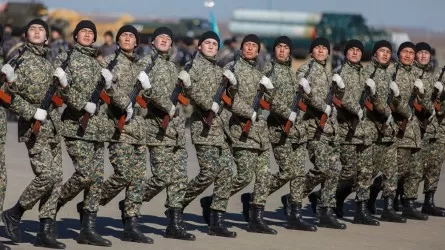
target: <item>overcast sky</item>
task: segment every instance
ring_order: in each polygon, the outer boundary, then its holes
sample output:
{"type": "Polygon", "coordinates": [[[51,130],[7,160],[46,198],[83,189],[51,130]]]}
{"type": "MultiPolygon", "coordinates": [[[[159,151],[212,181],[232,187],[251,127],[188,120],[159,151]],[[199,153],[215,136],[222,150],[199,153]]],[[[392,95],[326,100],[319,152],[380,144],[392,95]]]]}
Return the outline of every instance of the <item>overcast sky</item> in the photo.
{"type": "MultiPolygon", "coordinates": [[[[363,14],[370,24],[376,26],[393,26],[423,28],[427,28],[438,31],[445,31],[445,21],[444,17],[445,9],[445,0],[349,0],[307,0],[303,1],[299,0],[214,0],[215,4],[213,8],[214,13],[218,21],[229,20],[233,10],[239,8],[284,10],[295,11],[320,12],[336,12],[359,13],[363,14]]],[[[125,12],[137,16],[178,17],[208,17],[208,9],[204,7],[204,0],[39,0],[51,8],[67,8],[83,12],[95,12],[104,13],[109,12],[118,13],[125,12]]]]}

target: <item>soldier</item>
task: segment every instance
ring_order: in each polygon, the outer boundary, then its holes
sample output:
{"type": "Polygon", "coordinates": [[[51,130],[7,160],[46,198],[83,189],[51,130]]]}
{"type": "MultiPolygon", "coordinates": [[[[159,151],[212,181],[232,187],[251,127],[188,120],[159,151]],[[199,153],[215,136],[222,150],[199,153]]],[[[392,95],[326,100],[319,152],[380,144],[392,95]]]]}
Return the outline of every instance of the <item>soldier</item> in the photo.
{"type": "MultiPolygon", "coordinates": [[[[114,124],[118,122],[122,115],[126,115],[124,128],[121,133],[117,132],[113,136],[109,145],[110,161],[114,169],[114,173],[102,184],[102,196],[99,203],[103,206],[106,205],[124,189],[126,188],[125,199],[118,203],[124,225],[123,240],[144,243],[152,244],[153,240],[151,238],[144,236],[138,227],[138,219],[143,199],[146,174],[145,122],[142,116],[140,105],[134,105],[129,98],[130,93],[134,87],[138,76],[138,72],[142,69],[134,61],[135,56],[134,51],[139,42],[139,33],[132,25],[125,25],[119,29],[116,38],[120,50],[117,56],[117,64],[113,71],[114,74],[112,87],[108,92],[111,98],[111,103],[108,107],[107,113],[109,118],[114,124]]],[[[111,61],[115,59],[116,55],[110,55],[103,61],[103,66],[107,66],[111,61]]],[[[142,88],[146,89],[150,88],[150,83],[145,81],[141,80],[142,88]]]]}
{"type": "Polygon", "coordinates": [[[275,159],[279,167],[279,172],[270,176],[269,195],[273,193],[290,181],[290,195],[283,197],[283,202],[286,207],[290,207],[290,211],[287,217],[288,223],[287,228],[292,229],[310,231],[316,231],[317,227],[304,221],[302,217],[302,209],[303,191],[305,179],[305,161],[307,152],[306,145],[307,141],[306,128],[306,124],[302,118],[304,113],[300,112],[297,118],[298,111],[292,110],[293,101],[296,95],[300,94],[296,80],[296,76],[292,71],[292,60],[291,56],[292,48],[292,41],[286,36],[281,36],[276,39],[274,43],[274,61],[265,66],[264,72],[268,72],[272,70],[271,79],[276,85],[272,94],[272,103],[270,113],[267,119],[270,139],[275,159]],[[288,135],[284,132],[283,128],[288,121],[293,124],[288,135]]]}
{"type": "Polygon", "coordinates": [[[431,62],[431,58],[432,50],[429,44],[422,42],[416,44],[416,58],[414,64],[416,68],[420,69],[418,77],[424,83],[425,93],[425,98],[423,99],[422,106],[424,110],[420,113],[416,113],[419,118],[423,136],[422,141],[422,146],[419,160],[423,168],[423,173],[424,187],[423,191],[425,195],[424,203],[422,207],[422,213],[434,216],[445,217],[445,212],[435,206],[434,197],[440,177],[441,165],[445,158],[445,131],[443,127],[443,111],[439,108],[443,105],[443,78],[445,67],[438,72],[435,71],[431,62]],[[435,102],[440,105],[438,109],[435,108],[435,102]]]}
{"type": "MultiPolygon", "coordinates": [[[[104,36],[104,43],[99,49],[99,55],[100,55],[104,58],[108,56],[113,55],[115,50],[116,50],[117,45],[116,44],[114,41],[113,36],[113,32],[109,30],[105,32],[103,38],[104,36]]],[[[118,39],[117,37],[116,40],[118,39]]]]}
{"type": "Polygon", "coordinates": [[[46,57],[53,64],[56,60],[57,56],[61,53],[69,50],[69,46],[68,42],[65,41],[62,29],[56,26],[52,26],[54,27],[51,27],[51,41],[48,46],[49,50],[46,57]]]}
{"type": "Polygon", "coordinates": [[[43,45],[48,38],[48,25],[40,19],[34,19],[26,26],[26,33],[27,43],[25,47],[26,50],[22,56],[23,61],[15,72],[11,65],[7,64],[2,67],[2,71],[6,76],[9,92],[14,95],[9,108],[20,116],[18,123],[19,142],[25,142],[35,178],[26,188],[15,205],[2,213],[2,218],[5,225],[6,234],[15,242],[21,242],[21,235],[19,225],[24,212],[33,208],[35,204],[39,201],[40,230],[37,234],[35,245],[40,246],[61,249],[65,249],[65,244],[57,241],[51,231],[56,212],[57,202],[60,195],[63,177],[62,168],[61,139],[56,132],[59,128],[57,111],[52,107],[47,111],[38,107],[52,81],[54,69],[50,63],[44,57],[46,50],[43,45]],[[38,134],[32,133],[32,123],[39,120],[42,124],[38,134]]]}
{"type": "Polygon", "coordinates": [[[152,87],[144,90],[142,96],[149,103],[147,109],[149,113],[146,120],[147,131],[146,136],[147,140],[146,142],[150,153],[151,167],[153,176],[146,180],[146,192],[144,197],[144,201],[148,202],[161,191],[167,187],[167,202],[169,223],[166,229],[165,237],[184,240],[196,240],[193,234],[187,233],[183,225],[182,212],[187,183],[187,152],[185,146],[185,118],[175,115],[177,112],[177,108],[170,98],[178,78],[178,74],[176,66],[169,59],[169,51],[171,48],[173,35],[171,30],[166,27],[159,27],[154,31],[152,44],[153,48],[149,55],[139,61],[143,65],[151,65],[154,54],[159,54],[152,69],[148,74],[141,72],[138,78],[142,82],[149,83],[152,87]],[[164,119],[170,120],[165,129],[162,125],[164,119]]]}
{"type": "Polygon", "coordinates": [[[216,55],[218,51],[220,40],[218,36],[215,32],[209,31],[201,35],[198,48],[200,52],[193,61],[192,67],[189,73],[183,69],[179,75],[185,86],[186,92],[194,106],[194,111],[191,117],[191,133],[192,141],[195,146],[200,170],[199,174],[192,180],[188,183],[184,200],[183,209],[189,204],[210,185],[214,183],[214,189],[213,200],[210,207],[209,235],[212,235],[235,238],[237,233],[228,231],[223,224],[223,217],[227,207],[231,185],[232,177],[232,170],[235,166],[223,128],[224,122],[219,115],[222,103],[212,101],[224,78],[223,77],[227,78],[231,85],[236,85],[237,83],[235,76],[230,70],[222,70],[216,63],[216,55]],[[213,112],[215,116],[212,124],[206,124],[205,120],[209,112],[213,112]]]}
{"type": "Polygon", "coordinates": [[[112,74],[106,69],[102,69],[96,59],[97,50],[91,46],[96,40],[97,33],[95,24],[88,20],[81,20],[73,31],[73,40],[76,42],[72,51],[62,53],[56,58],[54,66],[57,67],[54,75],[58,77],[62,89],[62,96],[67,106],[62,114],[63,128],[63,134],[67,151],[72,160],[75,169],[74,173],[63,186],[57,206],[57,210],[76,197],[80,192],[84,190],[84,200],[78,209],[81,214],[81,228],[78,243],[102,246],[111,246],[111,242],[101,237],[95,230],[96,219],[101,195],[101,187],[104,171],[104,142],[107,138],[103,137],[105,125],[103,126],[105,117],[103,112],[95,112],[100,109],[89,99],[101,77],[105,78],[106,88],[111,88],[112,74]],[[91,116],[86,131],[80,133],[79,121],[87,111],[91,116]],[[68,66],[65,70],[59,67],[68,60],[68,66]],[[70,53],[69,59],[67,53],[70,53]]]}
{"type": "Polygon", "coordinates": [[[307,122],[308,148],[309,158],[314,165],[314,168],[309,170],[306,177],[304,192],[304,196],[310,192],[319,184],[321,184],[320,196],[318,204],[319,210],[319,227],[325,227],[337,229],[346,229],[346,225],[337,221],[333,213],[333,209],[335,206],[335,192],[339,177],[341,166],[339,152],[339,148],[337,136],[338,132],[335,107],[333,110],[332,104],[325,102],[329,92],[329,88],[331,81],[331,73],[326,70],[327,63],[326,60],[330,52],[330,44],[328,40],[320,37],[314,40],[311,44],[310,51],[312,58],[297,70],[297,80],[304,93],[304,100],[307,104],[307,111],[303,118],[307,122]],[[322,125],[319,121],[327,119],[326,124],[322,125]]]}

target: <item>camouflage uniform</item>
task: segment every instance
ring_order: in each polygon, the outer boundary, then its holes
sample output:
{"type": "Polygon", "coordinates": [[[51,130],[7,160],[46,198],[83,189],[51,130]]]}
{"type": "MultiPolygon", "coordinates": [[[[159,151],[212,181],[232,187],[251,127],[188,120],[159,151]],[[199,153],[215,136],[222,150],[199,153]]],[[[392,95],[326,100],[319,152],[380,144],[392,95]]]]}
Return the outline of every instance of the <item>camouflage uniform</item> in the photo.
{"type": "MultiPolygon", "coordinates": [[[[5,197],[6,190],[7,184],[7,176],[5,160],[5,148],[7,133],[7,111],[4,107],[0,107],[0,214],[3,210],[3,205],[5,197]]],[[[0,68],[3,67],[3,59],[0,51],[0,68]]]]}
{"type": "MultiPolygon", "coordinates": [[[[95,59],[98,50],[91,47],[85,47],[76,43],[69,60],[68,66],[65,70],[69,84],[62,92],[62,96],[67,106],[62,115],[63,128],[61,132],[65,139],[67,151],[73,162],[75,168],[75,172],[63,186],[59,201],[59,206],[63,205],[75,198],[84,189],[84,209],[91,212],[97,212],[101,195],[101,187],[104,171],[104,136],[101,136],[105,131],[103,111],[91,117],[87,129],[84,134],[78,132],[80,128],[79,121],[86,111],[83,109],[87,102],[90,101],[91,94],[94,90],[101,76],[100,72],[101,68],[99,64],[95,59]]],[[[59,67],[67,58],[67,53],[63,52],[57,58],[55,62],[55,67],[59,67]]]]}
{"type": "Polygon", "coordinates": [[[193,61],[193,66],[189,72],[192,83],[191,87],[187,88],[186,92],[194,106],[194,111],[191,117],[191,133],[192,141],[195,146],[197,153],[198,162],[200,166],[200,173],[192,180],[188,183],[184,201],[184,207],[186,206],[214,182],[215,183],[213,199],[211,208],[220,211],[225,211],[227,206],[230,193],[232,178],[232,168],[235,167],[232,155],[228,146],[223,128],[224,122],[218,113],[213,121],[213,125],[209,128],[203,122],[209,109],[211,109],[213,97],[217,91],[222,80],[222,69],[215,64],[217,58],[210,58],[200,53],[193,61]]]}
{"type": "MultiPolygon", "coordinates": [[[[290,203],[293,204],[301,203],[303,199],[303,191],[305,179],[305,162],[307,150],[306,147],[307,138],[306,131],[306,124],[302,120],[303,112],[300,113],[290,131],[289,135],[284,134],[283,127],[290,117],[292,103],[298,88],[295,75],[292,71],[291,64],[291,60],[283,62],[275,60],[273,71],[270,78],[274,85],[274,91],[272,94],[272,103],[270,113],[267,120],[269,131],[269,135],[275,159],[279,167],[279,172],[271,175],[270,178],[269,194],[273,193],[290,181],[290,203]]],[[[272,64],[268,63],[265,67],[264,72],[269,72],[272,68],[272,64]]]]}
{"type": "MultiPolygon", "coordinates": [[[[143,91],[142,97],[148,102],[148,115],[145,121],[147,130],[146,137],[146,141],[150,154],[152,176],[146,180],[146,192],[144,197],[144,201],[149,201],[161,191],[167,187],[167,204],[168,208],[182,208],[187,185],[187,152],[185,146],[185,117],[177,116],[171,119],[165,133],[160,125],[165,115],[167,116],[172,106],[170,96],[174,89],[177,81],[178,71],[176,67],[169,59],[167,54],[159,54],[154,66],[148,75],[153,88],[143,91]]],[[[158,53],[155,47],[149,55],[139,61],[142,65],[146,65],[150,64],[153,53],[158,53]]]]}
{"type": "MultiPolygon", "coordinates": [[[[135,104],[133,117],[124,127],[122,133],[116,132],[112,137],[109,145],[110,161],[114,169],[114,173],[102,184],[102,197],[100,203],[102,205],[106,205],[125,188],[126,190],[124,205],[124,217],[135,217],[140,215],[140,208],[142,204],[144,192],[144,183],[146,176],[146,154],[145,137],[146,129],[142,111],[139,105],[135,104]]],[[[118,61],[113,71],[113,84],[111,89],[107,91],[111,99],[111,105],[108,106],[107,112],[109,120],[114,125],[116,124],[130,102],[129,95],[137,81],[137,75],[142,70],[141,66],[134,62],[134,55],[121,51],[118,56],[118,61]]],[[[107,65],[114,59],[115,55],[111,55],[105,58],[103,67],[107,65]]]]}
{"type": "MultiPolygon", "coordinates": [[[[256,60],[247,60],[240,57],[236,63],[234,70],[238,83],[236,87],[230,86],[229,91],[233,101],[231,109],[232,115],[229,121],[229,136],[233,149],[233,153],[237,169],[237,174],[233,179],[231,192],[231,196],[246,187],[252,180],[255,173],[255,180],[252,204],[265,206],[269,191],[269,178],[270,174],[269,167],[269,138],[267,135],[267,125],[265,120],[261,113],[261,108],[258,112],[258,116],[257,121],[253,121],[249,136],[242,135],[242,128],[245,124],[251,118],[254,111],[251,105],[256,95],[258,87],[263,74],[256,69],[256,60]]],[[[228,70],[233,61],[224,67],[228,70]]]]}
{"type": "Polygon", "coordinates": [[[18,202],[24,210],[31,210],[35,204],[40,201],[39,211],[41,219],[48,218],[53,219],[56,213],[56,207],[58,199],[60,195],[63,177],[62,168],[61,139],[57,132],[60,128],[60,120],[59,115],[55,109],[51,108],[48,114],[47,121],[42,124],[40,131],[35,137],[32,133],[31,128],[34,120],[33,117],[43,98],[47,90],[52,83],[54,68],[44,57],[46,49],[37,45],[27,44],[27,51],[21,56],[24,60],[16,71],[17,78],[14,83],[9,86],[9,91],[14,94],[10,108],[20,116],[18,123],[19,142],[25,142],[30,160],[31,166],[36,177],[25,189],[20,197],[18,202]]]}
{"type": "Polygon", "coordinates": [[[307,71],[310,63],[312,68],[307,78],[311,86],[312,90],[309,95],[305,94],[303,96],[306,103],[308,104],[307,111],[303,118],[307,122],[308,148],[309,158],[314,165],[314,168],[309,170],[306,176],[304,195],[305,196],[315,188],[319,184],[321,184],[321,195],[319,207],[324,208],[335,207],[335,193],[341,167],[339,156],[339,148],[337,136],[338,127],[335,108],[333,111],[322,132],[319,128],[319,120],[327,106],[325,101],[328,94],[331,81],[331,73],[326,69],[326,65],[312,59],[300,67],[297,71],[297,82],[301,79],[307,71]]]}

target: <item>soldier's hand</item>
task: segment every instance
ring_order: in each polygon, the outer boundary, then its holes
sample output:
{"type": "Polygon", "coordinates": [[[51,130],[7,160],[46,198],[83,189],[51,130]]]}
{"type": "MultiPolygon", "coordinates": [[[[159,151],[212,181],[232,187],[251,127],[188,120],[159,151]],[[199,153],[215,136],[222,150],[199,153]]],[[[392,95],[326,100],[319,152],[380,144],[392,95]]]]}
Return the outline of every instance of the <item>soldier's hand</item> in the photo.
{"type": "Polygon", "coordinates": [[[418,89],[420,94],[424,94],[424,85],[422,81],[423,80],[418,79],[414,82],[414,86],[418,89]]]}
{"type": "Polygon", "coordinates": [[[169,112],[170,119],[171,118],[173,118],[175,116],[176,112],[176,106],[172,104],[171,108],[169,112]]]}
{"type": "Polygon", "coordinates": [[[443,91],[443,84],[441,82],[437,81],[438,82],[435,82],[434,86],[437,90],[438,91],[438,95],[441,95],[443,91]]]}
{"type": "Polygon", "coordinates": [[[4,75],[5,74],[7,82],[14,82],[16,77],[14,72],[14,68],[9,64],[5,64],[2,68],[1,71],[4,75]]]}
{"type": "Polygon", "coordinates": [[[111,72],[107,69],[106,70],[105,68],[101,70],[101,74],[105,81],[105,89],[107,89],[107,90],[111,88],[112,84],[112,80],[113,76],[111,72]]]}
{"type": "Polygon", "coordinates": [[[344,82],[342,78],[339,74],[334,74],[332,80],[337,83],[338,88],[343,89],[345,88],[345,86],[344,82]]]}
{"type": "Polygon", "coordinates": [[[182,70],[179,74],[178,78],[183,82],[185,88],[189,88],[191,85],[191,81],[190,76],[188,72],[184,70],[182,70]]]}
{"type": "Polygon", "coordinates": [[[292,111],[289,116],[288,119],[290,121],[294,124],[297,116],[296,112],[292,111]]]}
{"type": "Polygon", "coordinates": [[[271,81],[268,77],[264,76],[263,75],[260,81],[260,84],[264,86],[267,90],[272,90],[274,87],[271,81]]]}
{"type": "Polygon", "coordinates": [[[126,110],[126,115],[125,122],[129,122],[131,119],[133,115],[133,106],[131,102],[127,107],[126,110]]]}
{"type": "Polygon", "coordinates": [[[257,112],[254,111],[251,117],[251,119],[252,123],[256,122],[257,116],[257,112]]]}
{"type": "Polygon", "coordinates": [[[324,111],[325,114],[329,117],[332,111],[332,107],[329,105],[327,105],[324,111]]]}
{"type": "Polygon", "coordinates": [[[309,83],[307,79],[303,77],[303,78],[300,79],[299,84],[303,89],[306,94],[310,94],[311,90],[311,86],[310,88],[309,83]]]}
{"type": "Polygon", "coordinates": [[[96,111],[97,106],[96,104],[91,102],[87,102],[83,109],[91,115],[94,115],[96,111]]]}
{"type": "Polygon", "coordinates": [[[33,118],[36,120],[43,122],[45,122],[47,117],[47,111],[43,109],[37,108],[37,110],[34,115],[33,118]]]}
{"type": "Polygon", "coordinates": [[[365,83],[370,89],[372,95],[375,95],[376,93],[376,85],[374,80],[370,78],[368,78],[365,83]]]}
{"type": "Polygon", "coordinates": [[[151,86],[149,78],[147,74],[143,71],[141,71],[138,75],[137,79],[140,81],[141,85],[144,90],[151,88],[151,86]]]}
{"type": "Polygon", "coordinates": [[[214,114],[218,114],[219,110],[219,104],[215,102],[213,102],[212,105],[211,109],[214,114]]]}
{"type": "Polygon", "coordinates": [[[363,110],[364,109],[360,109],[358,113],[357,114],[358,117],[360,121],[363,119],[363,113],[364,115],[363,110]]]}
{"type": "Polygon", "coordinates": [[[397,97],[401,94],[400,93],[399,89],[397,85],[394,81],[393,81],[391,81],[390,84],[390,88],[396,98],[397,97]]]}
{"type": "Polygon", "coordinates": [[[55,71],[53,75],[54,76],[58,78],[60,86],[63,88],[66,88],[68,86],[68,82],[66,73],[62,68],[58,67],[55,71]]]}
{"type": "Polygon", "coordinates": [[[223,73],[223,74],[229,81],[232,86],[237,86],[237,81],[235,76],[234,73],[229,70],[225,70],[223,73]]]}

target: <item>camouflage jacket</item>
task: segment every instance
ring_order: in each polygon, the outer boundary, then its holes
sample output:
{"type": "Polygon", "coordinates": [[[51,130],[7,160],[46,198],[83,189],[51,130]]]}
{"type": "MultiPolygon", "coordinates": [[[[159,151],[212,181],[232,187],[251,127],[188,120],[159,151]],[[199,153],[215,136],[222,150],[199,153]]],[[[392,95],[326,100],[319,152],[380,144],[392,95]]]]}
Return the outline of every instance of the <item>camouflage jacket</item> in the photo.
{"type": "MultiPolygon", "coordinates": [[[[54,69],[50,62],[44,56],[46,49],[37,45],[27,44],[27,50],[22,56],[23,61],[16,70],[16,80],[8,88],[8,92],[13,96],[12,101],[9,109],[17,113],[20,117],[18,123],[18,136],[20,142],[25,142],[29,140],[32,134],[31,127],[34,121],[33,117],[40,105],[48,89],[52,83],[54,69]]],[[[56,142],[61,140],[57,132],[61,128],[60,116],[55,108],[51,106],[48,112],[47,122],[43,123],[35,140],[42,140],[48,142],[56,142]]]]}
{"type": "MultiPolygon", "coordinates": [[[[107,90],[107,94],[110,96],[111,104],[107,106],[106,112],[113,128],[117,124],[130,102],[129,96],[134,87],[137,82],[138,73],[144,69],[134,61],[134,54],[129,54],[120,50],[117,59],[117,63],[112,71],[113,77],[112,89],[107,90]]],[[[110,140],[114,142],[123,142],[131,144],[145,145],[146,141],[146,127],[144,117],[143,119],[144,111],[136,102],[133,108],[134,112],[132,118],[125,126],[120,134],[115,128],[110,137],[110,140]]],[[[103,67],[107,67],[110,62],[117,56],[113,54],[108,56],[107,56],[101,64],[103,67]]]]}
{"type": "MultiPolygon", "coordinates": [[[[107,141],[103,125],[105,117],[103,112],[98,112],[90,119],[86,130],[84,134],[77,134],[80,128],[79,121],[85,112],[83,109],[87,102],[90,101],[91,95],[101,77],[101,67],[95,58],[98,50],[91,47],[86,47],[76,44],[69,59],[68,66],[65,70],[69,85],[61,91],[64,102],[67,106],[64,110],[61,119],[63,123],[63,127],[61,133],[64,137],[74,138],[91,141],[107,141]]],[[[67,59],[67,52],[62,52],[56,59],[54,63],[54,67],[60,67],[67,59]]]]}
{"type": "MultiPolygon", "coordinates": [[[[354,64],[346,61],[341,67],[334,72],[340,75],[345,85],[345,89],[338,89],[336,95],[342,100],[342,107],[337,109],[337,120],[339,124],[338,134],[341,143],[350,144],[361,144],[370,145],[373,141],[377,139],[377,131],[374,125],[370,120],[366,119],[361,120],[357,126],[353,137],[350,142],[345,141],[347,135],[351,128],[352,122],[358,118],[358,112],[362,109],[360,105],[360,100],[364,91],[365,81],[369,76],[363,73],[363,68],[361,64],[354,64]]],[[[366,112],[366,107],[362,107],[365,114],[366,112]]]]}
{"type": "MultiPolygon", "coordinates": [[[[170,97],[176,86],[178,74],[178,69],[173,63],[169,61],[168,54],[159,54],[152,69],[148,74],[152,88],[143,91],[142,96],[147,102],[147,108],[148,114],[145,119],[147,128],[146,140],[147,146],[174,146],[185,147],[185,118],[181,116],[177,116],[170,120],[169,124],[165,132],[163,130],[161,126],[162,121],[165,115],[168,115],[172,105],[170,97]]],[[[153,53],[158,53],[157,49],[153,49],[148,56],[144,57],[138,62],[144,67],[152,62],[153,53]]]]}
{"type": "MultiPolygon", "coordinates": [[[[192,67],[189,72],[192,84],[191,86],[185,90],[194,108],[191,118],[191,132],[192,142],[195,144],[219,146],[220,147],[225,144],[225,135],[223,129],[223,122],[219,114],[216,115],[213,121],[213,125],[209,128],[204,124],[203,120],[206,116],[208,111],[212,108],[213,99],[223,79],[222,75],[223,71],[220,67],[216,65],[216,58],[209,58],[199,53],[193,61],[192,67]]],[[[223,105],[221,101],[220,108],[222,111],[223,105]]]]}
{"type": "MultiPolygon", "coordinates": [[[[0,106],[0,144],[4,144],[6,143],[7,125],[7,110],[2,106],[0,106]]],[[[3,67],[3,59],[0,51],[0,68],[3,67]]],[[[3,89],[4,89],[3,85],[2,88],[3,89]]]]}
{"type": "Polygon", "coordinates": [[[390,75],[392,76],[396,73],[395,77],[395,81],[397,84],[400,91],[400,95],[393,99],[393,103],[396,109],[396,111],[393,115],[395,123],[398,127],[396,131],[399,129],[403,120],[409,118],[411,115],[411,118],[408,122],[403,138],[397,140],[398,147],[409,148],[419,148],[421,143],[421,136],[418,118],[414,115],[414,111],[409,107],[408,103],[413,91],[414,83],[417,78],[417,75],[419,75],[419,69],[412,66],[404,65],[397,61],[389,70],[390,75]]]}
{"type": "Polygon", "coordinates": [[[302,120],[304,112],[300,111],[298,116],[288,135],[284,133],[283,129],[290,115],[294,97],[298,93],[299,89],[298,83],[296,81],[296,76],[292,71],[292,60],[290,60],[283,62],[276,60],[274,62],[274,66],[270,62],[266,64],[263,73],[267,74],[271,71],[273,66],[273,71],[270,78],[274,85],[274,89],[271,94],[271,107],[270,114],[267,119],[271,143],[275,144],[282,143],[303,143],[307,141],[306,126],[306,122],[302,120]]]}
{"type": "Polygon", "coordinates": [[[319,122],[322,115],[327,107],[326,100],[330,90],[331,82],[331,73],[326,69],[326,65],[318,62],[314,59],[311,59],[302,65],[296,72],[297,82],[305,75],[309,68],[309,65],[312,64],[312,67],[307,78],[311,88],[311,92],[309,95],[305,94],[303,95],[305,103],[307,104],[307,111],[303,118],[308,123],[307,128],[308,140],[312,140],[317,133],[321,133],[320,140],[329,141],[336,141],[338,127],[336,116],[337,115],[334,108],[331,115],[326,123],[323,132],[319,132],[319,122]]]}

